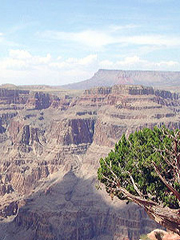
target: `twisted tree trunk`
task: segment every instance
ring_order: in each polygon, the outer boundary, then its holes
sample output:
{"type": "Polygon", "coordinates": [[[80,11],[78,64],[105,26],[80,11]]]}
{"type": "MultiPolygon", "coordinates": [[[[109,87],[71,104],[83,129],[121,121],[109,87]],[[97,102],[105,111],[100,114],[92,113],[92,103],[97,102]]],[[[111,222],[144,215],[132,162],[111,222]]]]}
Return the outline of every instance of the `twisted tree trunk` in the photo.
{"type": "Polygon", "coordinates": [[[117,188],[117,190],[123,193],[126,197],[145,209],[145,210],[150,217],[151,218],[158,223],[166,228],[179,235],[180,235],[180,210],[178,209],[171,209],[167,207],[160,206],[160,205],[153,201],[147,200],[141,197],[135,196],[131,194],[125,189],[120,187],[121,188],[117,188]]]}

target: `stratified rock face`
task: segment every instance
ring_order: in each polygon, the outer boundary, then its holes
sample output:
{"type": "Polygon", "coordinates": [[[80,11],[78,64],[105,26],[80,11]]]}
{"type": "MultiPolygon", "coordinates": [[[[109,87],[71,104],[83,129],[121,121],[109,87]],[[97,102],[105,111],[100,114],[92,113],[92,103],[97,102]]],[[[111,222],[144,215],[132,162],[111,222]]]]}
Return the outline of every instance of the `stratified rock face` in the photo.
{"type": "Polygon", "coordinates": [[[157,226],[150,220],[142,209],[132,204],[127,204],[118,200],[111,201],[105,190],[97,191],[95,187],[96,183],[96,174],[100,158],[105,156],[124,133],[127,135],[134,131],[147,127],[161,126],[165,124],[168,128],[180,128],[180,99],[178,94],[166,91],[156,90],[152,87],[117,85],[112,87],[103,87],[87,90],[82,94],[73,98],[67,95],[60,97],[48,93],[17,90],[0,89],[0,194],[1,198],[0,213],[1,222],[0,227],[0,239],[36,239],[40,240],[53,239],[61,240],[88,239],[139,239],[140,234],[149,232],[157,226]]]}
{"type": "Polygon", "coordinates": [[[16,228],[17,230],[14,239],[38,239],[40,240],[49,239],[65,240],[78,239],[138,239],[137,236],[146,232],[155,227],[155,224],[147,218],[147,216],[143,210],[136,206],[131,204],[127,205],[125,202],[120,204],[117,199],[112,203],[105,201],[104,196],[100,196],[94,186],[95,182],[90,179],[77,178],[77,174],[70,170],[63,178],[61,181],[57,181],[55,184],[44,191],[39,192],[33,195],[28,201],[24,207],[20,208],[19,212],[12,223],[8,224],[10,231],[5,235],[7,239],[11,239],[12,234],[16,228]],[[26,231],[26,238],[23,238],[23,231],[26,231]]]}
{"type": "Polygon", "coordinates": [[[19,104],[23,103],[24,104],[27,100],[27,96],[29,95],[29,91],[23,90],[13,90],[12,88],[12,90],[1,88],[0,89],[0,94],[1,104],[9,105],[10,104],[14,104],[12,103],[17,104],[17,103],[19,104]]]}
{"type": "Polygon", "coordinates": [[[80,82],[72,84],[65,85],[62,87],[69,89],[89,89],[94,87],[98,87],[105,86],[103,87],[112,86],[118,84],[128,85],[129,84],[136,84],[136,85],[140,84],[148,86],[163,86],[161,87],[168,86],[179,86],[180,82],[180,72],[174,72],[152,71],[141,71],[109,70],[101,69],[96,73],[95,73],[93,77],[87,80],[80,82]]]}
{"type": "Polygon", "coordinates": [[[83,119],[79,118],[69,119],[65,118],[60,121],[53,122],[52,126],[51,127],[51,134],[53,134],[53,138],[57,138],[57,143],[62,144],[66,146],[72,145],[73,144],[77,145],[84,144],[91,144],[93,140],[94,128],[95,120],[92,118],[87,118],[83,119]]]}

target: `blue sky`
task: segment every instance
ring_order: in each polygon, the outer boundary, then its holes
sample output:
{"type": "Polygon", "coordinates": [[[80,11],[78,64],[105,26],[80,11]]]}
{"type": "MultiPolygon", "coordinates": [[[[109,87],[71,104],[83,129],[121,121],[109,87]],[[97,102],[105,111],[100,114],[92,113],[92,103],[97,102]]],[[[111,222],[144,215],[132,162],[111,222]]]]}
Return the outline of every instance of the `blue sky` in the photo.
{"type": "Polygon", "coordinates": [[[91,77],[99,68],[111,69],[134,70],[155,70],[180,71],[180,32],[179,28],[180,18],[180,0],[78,0],[31,0],[27,1],[21,0],[0,0],[0,84],[9,83],[18,85],[23,84],[36,84],[59,85],[84,80],[91,77]]]}

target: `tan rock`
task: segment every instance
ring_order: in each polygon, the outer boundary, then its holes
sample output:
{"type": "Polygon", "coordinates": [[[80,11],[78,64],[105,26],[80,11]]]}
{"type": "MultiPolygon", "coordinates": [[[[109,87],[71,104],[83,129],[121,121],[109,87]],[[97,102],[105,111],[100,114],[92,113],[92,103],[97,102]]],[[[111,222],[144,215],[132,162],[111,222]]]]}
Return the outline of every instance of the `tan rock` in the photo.
{"type": "Polygon", "coordinates": [[[0,239],[12,239],[16,240],[23,239],[66,239],[112,239],[116,240],[129,239],[136,240],[142,232],[148,232],[158,226],[148,218],[143,209],[131,204],[127,204],[116,199],[112,201],[104,190],[99,191],[95,188],[97,171],[100,158],[105,156],[124,133],[127,135],[133,131],[146,127],[160,126],[164,123],[169,127],[180,127],[180,100],[178,96],[167,91],[157,91],[152,88],[137,86],[121,86],[97,88],[86,91],[81,95],[66,94],[62,96],[56,89],[56,95],[51,94],[52,90],[48,92],[21,90],[10,90],[6,89],[0,90],[0,171],[1,217],[2,223],[9,222],[3,226],[7,229],[2,231],[0,223],[0,239]]]}
{"type": "Polygon", "coordinates": [[[168,232],[165,231],[160,229],[155,229],[157,230],[153,230],[151,233],[147,234],[148,238],[152,240],[180,240],[180,236],[179,235],[168,232]]]}

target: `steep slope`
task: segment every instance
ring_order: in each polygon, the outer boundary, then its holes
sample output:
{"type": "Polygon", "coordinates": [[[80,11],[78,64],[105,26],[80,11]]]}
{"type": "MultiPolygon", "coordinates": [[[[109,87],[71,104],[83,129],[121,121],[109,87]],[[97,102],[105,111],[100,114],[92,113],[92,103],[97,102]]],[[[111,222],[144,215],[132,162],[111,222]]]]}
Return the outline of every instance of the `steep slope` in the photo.
{"type": "Polygon", "coordinates": [[[126,70],[128,71],[122,70],[109,70],[101,69],[96,73],[95,73],[93,77],[87,80],[72,84],[70,84],[62,86],[63,88],[70,89],[87,89],[95,87],[100,87],[105,86],[103,87],[112,86],[118,84],[134,84],[139,85],[139,84],[147,86],[156,86],[160,87],[169,86],[179,86],[180,82],[180,72],[174,72],[152,71],[134,71],[126,70]]]}
{"type": "Polygon", "coordinates": [[[123,133],[128,134],[133,131],[146,127],[160,126],[164,124],[171,128],[180,128],[180,99],[178,94],[153,89],[152,87],[117,85],[112,87],[88,89],[82,95],[71,98],[67,95],[60,97],[48,93],[17,90],[0,89],[0,193],[1,197],[0,212],[1,223],[0,228],[0,239],[29,239],[43,240],[50,239],[64,240],[85,239],[139,239],[139,235],[148,232],[157,226],[147,216],[143,210],[133,204],[127,204],[116,199],[113,203],[104,190],[99,191],[94,187],[97,185],[96,174],[99,158],[105,156],[119,139],[123,133]]]}

